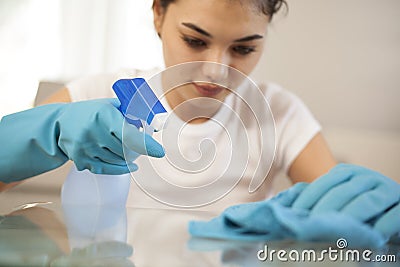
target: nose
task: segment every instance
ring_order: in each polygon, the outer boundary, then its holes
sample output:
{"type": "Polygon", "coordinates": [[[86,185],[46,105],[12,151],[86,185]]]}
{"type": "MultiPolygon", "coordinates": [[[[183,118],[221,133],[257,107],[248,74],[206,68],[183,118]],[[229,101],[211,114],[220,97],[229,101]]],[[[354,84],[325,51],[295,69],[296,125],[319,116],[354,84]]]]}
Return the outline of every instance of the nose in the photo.
{"type": "Polygon", "coordinates": [[[202,72],[207,81],[214,82],[221,82],[227,79],[229,71],[229,66],[228,68],[229,60],[229,56],[228,56],[222,51],[214,51],[214,52],[209,54],[211,55],[207,57],[205,62],[202,65],[202,72]]]}

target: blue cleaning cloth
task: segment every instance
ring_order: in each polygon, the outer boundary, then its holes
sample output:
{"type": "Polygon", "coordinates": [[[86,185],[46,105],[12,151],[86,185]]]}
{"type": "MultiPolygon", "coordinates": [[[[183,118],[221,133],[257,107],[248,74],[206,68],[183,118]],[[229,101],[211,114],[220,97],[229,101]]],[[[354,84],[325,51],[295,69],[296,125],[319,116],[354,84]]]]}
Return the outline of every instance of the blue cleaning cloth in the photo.
{"type": "MultiPolygon", "coordinates": [[[[399,185],[388,178],[358,166],[340,164],[329,173],[311,184],[299,183],[269,200],[238,205],[228,208],[219,216],[208,222],[189,222],[189,232],[195,237],[248,241],[261,241],[291,239],[303,241],[315,241],[334,242],[341,238],[346,238],[350,247],[382,247],[392,235],[400,232],[399,185]],[[312,185],[318,181],[318,187],[328,184],[336,179],[338,168],[344,172],[360,174],[361,169],[363,171],[362,175],[369,174],[369,179],[374,176],[378,176],[379,184],[391,185],[390,192],[368,194],[372,199],[362,197],[363,201],[357,201],[359,210],[363,210],[368,215],[362,216],[352,216],[338,209],[312,209],[317,201],[315,196],[323,197],[329,190],[317,195],[318,190],[312,185]],[[304,201],[310,192],[309,198],[313,197],[313,204],[305,208],[300,201],[304,201]],[[392,197],[392,201],[386,200],[379,203],[381,193],[392,197]],[[371,216],[368,206],[372,201],[374,205],[372,211],[375,217],[371,216]],[[389,202],[393,203],[388,207],[389,202]]],[[[342,194],[347,195],[345,190],[337,191],[339,201],[342,194]]],[[[351,199],[348,204],[355,208],[351,199]]],[[[350,184],[350,188],[356,187],[355,184],[350,184]]],[[[356,178],[353,183],[359,182],[356,178]]],[[[342,208],[347,206],[342,203],[342,208]]],[[[344,179],[347,183],[350,179],[344,179]]],[[[387,186],[383,187],[388,190],[387,186]]],[[[359,198],[358,194],[355,198],[359,198]]]]}

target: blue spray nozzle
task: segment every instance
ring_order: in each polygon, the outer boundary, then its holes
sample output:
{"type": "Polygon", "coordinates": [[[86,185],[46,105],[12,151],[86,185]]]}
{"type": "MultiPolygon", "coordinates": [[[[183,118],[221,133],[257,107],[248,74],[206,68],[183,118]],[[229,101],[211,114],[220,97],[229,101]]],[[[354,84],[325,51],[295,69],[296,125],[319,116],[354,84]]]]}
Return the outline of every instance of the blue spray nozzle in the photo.
{"type": "Polygon", "coordinates": [[[162,129],[167,112],[159,100],[145,80],[142,78],[135,78],[133,79],[121,79],[115,82],[112,87],[121,103],[119,108],[129,123],[134,125],[139,128],[141,127],[145,128],[145,125],[142,125],[142,121],[156,130],[160,130],[162,129]]]}

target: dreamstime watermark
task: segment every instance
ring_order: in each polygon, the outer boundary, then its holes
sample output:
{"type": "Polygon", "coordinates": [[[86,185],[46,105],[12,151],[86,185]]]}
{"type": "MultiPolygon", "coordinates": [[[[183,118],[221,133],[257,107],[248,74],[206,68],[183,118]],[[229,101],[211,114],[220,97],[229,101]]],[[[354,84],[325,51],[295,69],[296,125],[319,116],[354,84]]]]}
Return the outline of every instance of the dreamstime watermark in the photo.
{"type": "MultiPolygon", "coordinates": [[[[275,156],[275,122],[265,92],[245,74],[229,66],[213,62],[198,61],[179,64],[168,68],[148,79],[147,83],[157,96],[158,100],[166,105],[168,112],[162,131],[154,132],[153,137],[162,144],[165,150],[165,157],[158,159],[147,157],[140,157],[129,148],[132,142],[129,129],[132,125],[126,121],[123,127],[124,156],[129,167],[133,161],[139,166],[139,170],[131,169],[131,176],[136,185],[151,198],[166,205],[182,208],[193,208],[208,205],[221,199],[228,194],[239,184],[248,186],[248,194],[253,193],[259,189],[267,178],[275,156]],[[177,103],[169,108],[167,96],[178,97],[177,103]],[[192,122],[205,122],[200,125],[192,122]],[[217,74],[208,75],[210,71],[217,74]]],[[[130,119],[135,119],[140,115],[147,118],[146,123],[154,116],[152,108],[147,102],[148,110],[138,112],[136,101],[131,101],[126,109],[132,113],[130,119]]],[[[131,99],[142,98],[140,86],[131,99]]]]}
{"type": "Polygon", "coordinates": [[[263,249],[258,250],[257,255],[258,260],[271,262],[275,261],[288,262],[322,262],[326,261],[337,262],[358,262],[362,261],[367,262],[378,262],[382,263],[397,262],[396,255],[391,254],[383,255],[384,254],[375,255],[373,251],[368,249],[363,250],[351,249],[347,249],[347,239],[341,238],[336,241],[336,248],[328,247],[328,249],[318,250],[312,249],[298,250],[294,249],[290,250],[279,249],[281,250],[270,249],[265,244],[263,249]]]}

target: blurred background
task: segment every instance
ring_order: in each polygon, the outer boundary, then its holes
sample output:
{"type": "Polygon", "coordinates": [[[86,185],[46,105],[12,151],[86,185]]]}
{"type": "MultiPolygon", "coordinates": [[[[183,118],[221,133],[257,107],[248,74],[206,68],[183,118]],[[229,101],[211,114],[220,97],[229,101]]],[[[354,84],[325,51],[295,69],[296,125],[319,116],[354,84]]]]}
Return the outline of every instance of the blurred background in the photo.
{"type": "Polygon", "coordinates": [[[337,159],[341,161],[365,165],[400,181],[400,8],[400,1],[394,0],[330,0],[326,1],[310,0],[288,0],[289,10],[287,15],[277,17],[269,31],[267,49],[261,64],[254,74],[256,80],[266,76],[270,80],[276,81],[302,98],[323,126],[323,131],[337,159]]]}
{"type": "MultiPolygon", "coordinates": [[[[400,72],[400,0],[288,0],[289,10],[276,16],[269,29],[266,50],[260,63],[252,75],[255,80],[277,82],[301,97],[322,124],[324,133],[335,155],[339,160],[368,166],[400,181],[400,72]]],[[[151,0],[0,0],[0,117],[10,113],[32,107],[39,83],[45,81],[63,83],[88,74],[117,71],[123,68],[136,68],[147,69],[162,65],[161,46],[152,24],[151,0]]]]}

